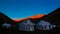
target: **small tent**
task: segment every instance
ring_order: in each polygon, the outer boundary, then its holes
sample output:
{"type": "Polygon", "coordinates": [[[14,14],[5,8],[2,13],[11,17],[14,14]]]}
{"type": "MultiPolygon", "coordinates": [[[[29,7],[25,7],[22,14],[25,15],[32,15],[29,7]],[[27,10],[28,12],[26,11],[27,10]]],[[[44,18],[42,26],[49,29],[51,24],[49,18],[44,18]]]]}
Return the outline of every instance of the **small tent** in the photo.
{"type": "Polygon", "coordinates": [[[7,28],[11,27],[11,24],[5,23],[0,26],[7,28]]]}

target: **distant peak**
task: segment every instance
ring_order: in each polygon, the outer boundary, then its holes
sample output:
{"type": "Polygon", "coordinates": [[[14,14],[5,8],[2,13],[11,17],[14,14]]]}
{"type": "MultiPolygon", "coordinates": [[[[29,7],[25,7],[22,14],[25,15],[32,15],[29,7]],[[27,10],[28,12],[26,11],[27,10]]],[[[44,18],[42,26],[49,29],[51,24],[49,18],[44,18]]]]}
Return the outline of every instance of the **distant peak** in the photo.
{"type": "Polygon", "coordinates": [[[40,18],[44,16],[44,14],[38,14],[36,15],[28,17],[30,18],[40,18]]]}

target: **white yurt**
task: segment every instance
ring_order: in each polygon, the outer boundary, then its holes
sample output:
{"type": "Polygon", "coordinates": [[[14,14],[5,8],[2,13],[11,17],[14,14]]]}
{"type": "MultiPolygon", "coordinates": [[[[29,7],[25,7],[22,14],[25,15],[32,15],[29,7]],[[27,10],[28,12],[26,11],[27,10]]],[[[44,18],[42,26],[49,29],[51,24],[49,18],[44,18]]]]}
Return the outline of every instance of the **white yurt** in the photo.
{"type": "Polygon", "coordinates": [[[34,25],[36,24],[32,23],[29,19],[27,20],[26,20],[20,23],[19,26],[19,30],[30,31],[34,31],[34,25]]]}
{"type": "Polygon", "coordinates": [[[53,25],[46,21],[42,20],[40,20],[36,25],[36,29],[39,30],[47,30],[54,29],[52,28],[56,25],[53,25]]]}

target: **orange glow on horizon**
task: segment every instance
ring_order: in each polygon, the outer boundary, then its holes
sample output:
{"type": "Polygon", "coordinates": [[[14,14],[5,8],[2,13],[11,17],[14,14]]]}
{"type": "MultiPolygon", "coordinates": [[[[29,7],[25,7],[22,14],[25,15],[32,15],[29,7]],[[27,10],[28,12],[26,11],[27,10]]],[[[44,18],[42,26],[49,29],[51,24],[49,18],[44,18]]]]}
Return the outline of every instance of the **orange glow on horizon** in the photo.
{"type": "Polygon", "coordinates": [[[44,16],[44,14],[38,14],[34,16],[30,16],[29,18],[40,18],[44,16]]]}
{"type": "Polygon", "coordinates": [[[22,18],[20,19],[14,19],[15,22],[19,22],[27,18],[22,18]]]}
{"type": "MultiPolygon", "coordinates": [[[[38,15],[27,17],[30,18],[35,18],[33,19],[37,18],[40,18],[44,16],[44,14],[36,14],[38,15]]],[[[28,19],[26,18],[22,18],[20,19],[14,19],[15,22],[19,22],[25,19],[28,19]]]]}

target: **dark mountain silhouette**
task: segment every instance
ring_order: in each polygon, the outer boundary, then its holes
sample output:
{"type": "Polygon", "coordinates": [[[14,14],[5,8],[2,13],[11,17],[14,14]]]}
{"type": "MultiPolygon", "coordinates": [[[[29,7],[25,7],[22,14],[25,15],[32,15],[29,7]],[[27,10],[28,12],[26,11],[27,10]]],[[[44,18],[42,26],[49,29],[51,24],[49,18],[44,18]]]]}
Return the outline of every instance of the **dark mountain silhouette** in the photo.
{"type": "Polygon", "coordinates": [[[52,30],[59,31],[60,29],[60,8],[59,8],[55,10],[47,15],[48,16],[44,16],[40,19],[43,20],[50,22],[52,24],[57,25],[55,26],[57,27],[52,30]]]}
{"type": "Polygon", "coordinates": [[[39,22],[41,18],[28,18],[31,22],[36,24],[37,23],[39,22]]]}
{"type": "Polygon", "coordinates": [[[10,18],[1,12],[0,13],[0,30],[6,30],[4,31],[8,30],[12,30],[11,31],[16,29],[17,28],[14,28],[18,26],[13,26],[17,24],[10,18]],[[2,24],[6,23],[13,25],[11,26],[12,27],[8,29],[1,26],[2,24]]]}
{"type": "Polygon", "coordinates": [[[60,25],[60,8],[57,9],[50,13],[46,16],[42,17],[42,19],[51,23],[56,25],[60,25]]]}
{"type": "Polygon", "coordinates": [[[10,18],[1,12],[0,13],[0,24],[7,23],[13,24],[14,21],[10,18]]]}

